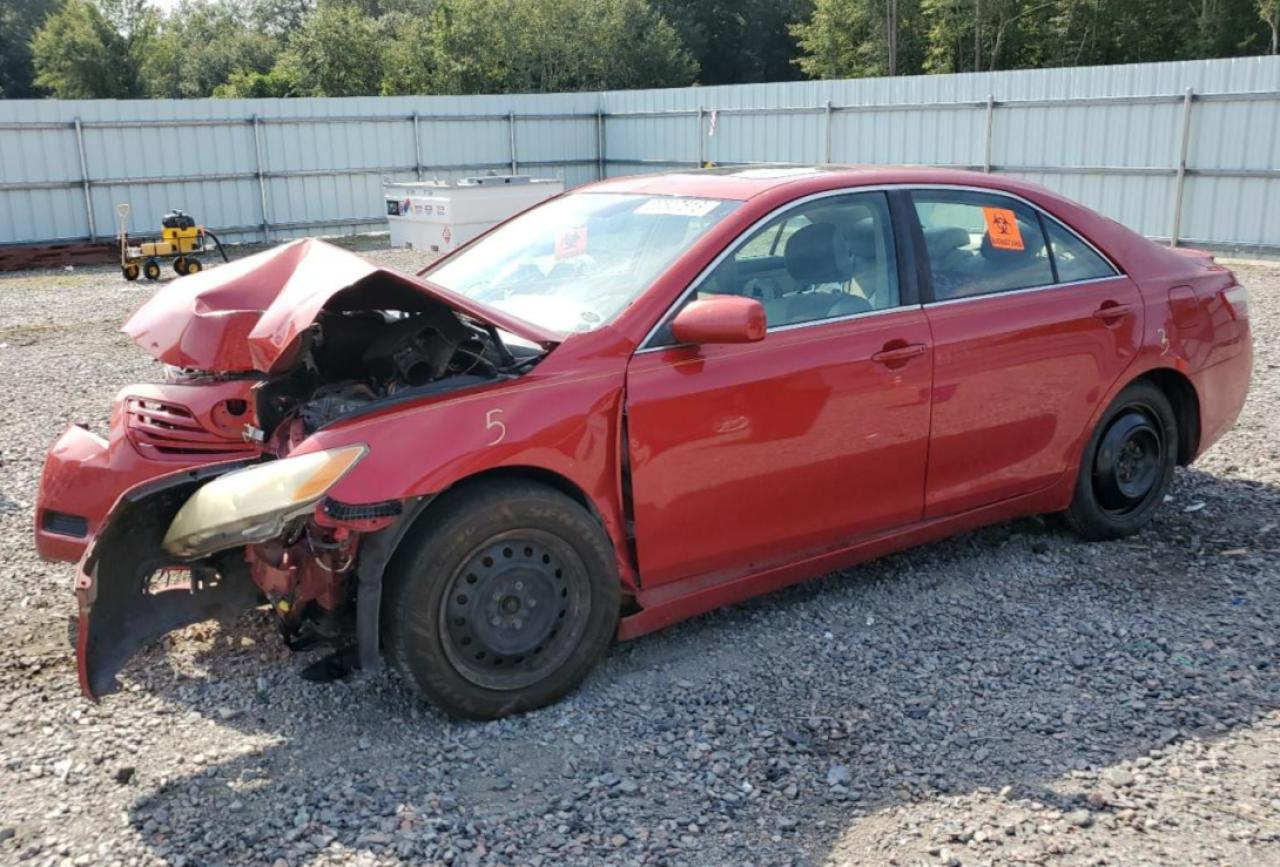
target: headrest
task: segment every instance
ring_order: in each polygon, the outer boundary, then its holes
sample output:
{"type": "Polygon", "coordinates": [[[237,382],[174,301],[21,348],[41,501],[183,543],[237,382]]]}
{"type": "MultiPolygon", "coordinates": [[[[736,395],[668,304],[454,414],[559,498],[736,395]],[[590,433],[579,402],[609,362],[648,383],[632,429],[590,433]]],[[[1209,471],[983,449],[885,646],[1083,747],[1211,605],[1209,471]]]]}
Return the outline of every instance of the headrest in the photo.
{"type": "Polygon", "coordinates": [[[951,250],[966,246],[970,241],[969,233],[964,228],[953,226],[945,226],[924,229],[923,234],[926,247],[930,256],[935,257],[941,256],[951,250]]]}
{"type": "Polygon", "coordinates": [[[832,223],[815,223],[803,227],[793,234],[788,241],[784,253],[786,266],[790,276],[800,284],[839,283],[851,279],[854,271],[854,244],[851,230],[832,223]]]}
{"type": "Polygon", "coordinates": [[[1022,249],[1014,249],[1007,247],[997,247],[992,243],[989,231],[984,234],[980,250],[981,255],[985,260],[1006,263],[1020,262],[1033,257],[1039,248],[1032,245],[1032,240],[1041,238],[1039,229],[1026,221],[1019,219],[1017,225],[1023,244],[1022,249]]]}
{"type": "Polygon", "coordinates": [[[875,260],[877,256],[877,241],[872,218],[868,217],[860,220],[853,225],[851,234],[854,256],[860,259],[875,260]]]}

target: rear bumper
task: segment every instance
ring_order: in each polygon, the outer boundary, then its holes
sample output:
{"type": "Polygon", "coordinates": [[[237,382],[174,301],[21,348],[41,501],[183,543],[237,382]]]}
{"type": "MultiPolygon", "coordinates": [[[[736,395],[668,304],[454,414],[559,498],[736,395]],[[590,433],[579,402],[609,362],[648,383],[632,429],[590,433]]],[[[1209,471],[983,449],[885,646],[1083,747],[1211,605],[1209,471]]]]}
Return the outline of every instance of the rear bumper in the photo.
{"type": "Polygon", "coordinates": [[[1195,457],[1199,457],[1235,424],[1245,403],[1252,373],[1252,346],[1247,330],[1243,337],[1241,349],[1231,357],[1190,375],[1200,403],[1201,429],[1195,457]]]}

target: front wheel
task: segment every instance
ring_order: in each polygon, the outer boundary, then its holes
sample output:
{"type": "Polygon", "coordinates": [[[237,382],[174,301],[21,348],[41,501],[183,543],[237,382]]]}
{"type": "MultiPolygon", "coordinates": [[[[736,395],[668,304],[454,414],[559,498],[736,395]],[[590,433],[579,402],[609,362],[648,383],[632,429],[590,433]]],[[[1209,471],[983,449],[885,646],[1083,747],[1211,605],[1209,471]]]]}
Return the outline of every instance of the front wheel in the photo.
{"type": "Polygon", "coordinates": [[[1066,513],[1067,522],[1085,538],[1092,540],[1118,539],[1136,533],[1149,523],[1171,484],[1178,450],[1176,417],[1168,400],[1160,389],[1148,382],[1136,382],[1125,388],[1104,413],[1085,450],[1072,502],[1066,513]]]}
{"type": "Polygon", "coordinates": [[[610,541],[591,514],[568,496],[539,484],[521,483],[485,483],[452,495],[426,514],[427,527],[408,538],[388,569],[384,614],[385,648],[394,665],[430,700],[451,715],[476,719],[491,719],[544,706],[563,696],[580,682],[603,655],[615,631],[619,609],[619,584],[610,541]]]}

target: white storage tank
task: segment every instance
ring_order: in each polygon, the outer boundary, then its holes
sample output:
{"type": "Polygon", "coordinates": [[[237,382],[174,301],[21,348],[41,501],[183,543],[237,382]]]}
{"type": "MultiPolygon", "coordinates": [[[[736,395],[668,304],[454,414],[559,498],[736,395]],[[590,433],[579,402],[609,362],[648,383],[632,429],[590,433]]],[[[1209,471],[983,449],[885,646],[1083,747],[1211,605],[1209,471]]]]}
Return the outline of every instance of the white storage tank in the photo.
{"type": "Polygon", "coordinates": [[[564,191],[563,181],[556,179],[537,179],[521,175],[495,175],[463,178],[457,181],[384,182],[384,195],[392,247],[407,247],[430,252],[447,253],[512,215],[564,191]]]}

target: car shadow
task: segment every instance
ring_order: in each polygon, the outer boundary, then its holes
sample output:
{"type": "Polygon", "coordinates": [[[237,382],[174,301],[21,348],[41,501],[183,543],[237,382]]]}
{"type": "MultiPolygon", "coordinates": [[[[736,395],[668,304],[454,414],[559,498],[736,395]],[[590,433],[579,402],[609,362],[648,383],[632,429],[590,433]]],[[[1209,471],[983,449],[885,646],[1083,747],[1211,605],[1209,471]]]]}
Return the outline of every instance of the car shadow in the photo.
{"type": "Polygon", "coordinates": [[[219,632],[198,662],[216,677],[159,670],[151,653],[146,675],[125,675],[180,712],[195,712],[242,735],[237,754],[201,757],[196,766],[134,801],[126,819],[156,856],[196,863],[269,864],[282,857],[293,867],[360,852],[382,863],[819,863],[850,825],[898,804],[1001,787],[1065,810],[1086,807],[1085,795],[1056,785],[1075,771],[1103,768],[1187,740],[1213,740],[1280,708],[1280,648],[1272,637],[1280,605],[1280,489],[1188,469],[1152,527],[1135,538],[1103,545],[1083,543],[1050,518],[997,525],[887,558],[703,617],[615,648],[582,689],[558,705],[518,718],[483,724],[453,723],[424,705],[390,672],[319,686],[295,676],[305,660],[288,658],[260,616],[219,632]]]}

